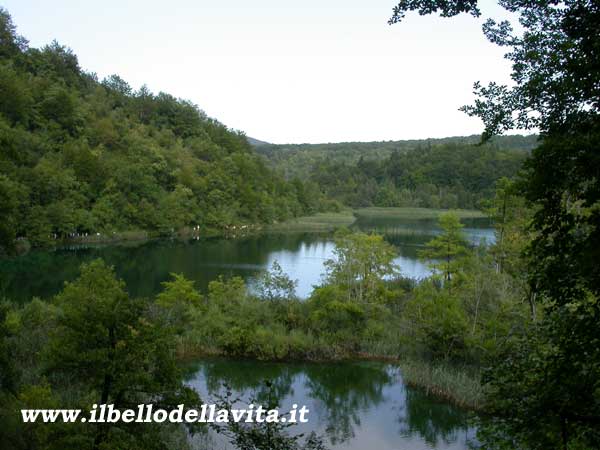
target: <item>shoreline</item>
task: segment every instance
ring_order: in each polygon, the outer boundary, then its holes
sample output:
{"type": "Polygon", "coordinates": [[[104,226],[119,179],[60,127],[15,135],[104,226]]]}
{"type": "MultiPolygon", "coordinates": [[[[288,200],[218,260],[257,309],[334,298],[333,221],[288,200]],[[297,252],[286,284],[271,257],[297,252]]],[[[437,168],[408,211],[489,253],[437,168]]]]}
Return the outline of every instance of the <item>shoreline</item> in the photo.
{"type": "MultiPolygon", "coordinates": [[[[50,248],[35,248],[30,251],[53,251],[75,246],[98,245],[111,245],[120,246],[141,244],[155,240],[200,240],[220,238],[233,239],[263,233],[296,232],[316,233],[321,232],[330,232],[340,227],[351,225],[361,218],[371,219],[376,217],[406,219],[431,220],[446,210],[419,208],[364,208],[352,210],[347,209],[336,213],[318,213],[310,216],[300,217],[285,222],[265,226],[257,225],[239,225],[220,230],[205,230],[201,236],[197,229],[187,227],[169,235],[163,235],[141,230],[134,230],[72,238],[61,242],[50,248]]],[[[482,391],[478,376],[473,375],[478,371],[475,367],[463,368],[409,357],[393,356],[363,352],[343,354],[333,354],[329,357],[314,357],[286,358],[272,361],[287,362],[305,362],[317,363],[351,361],[378,361],[397,365],[402,371],[402,376],[406,385],[419,389],[439,399],[464,409],[481,412],[483,408],[481,403],[482,391]]],[[[197,347],[183,341],[176,342],[178,360],[183,361],[209,357],[233,358],[218,349],[197,347]]],[[[487,217],[480,211],[470,210],[460,210],[461,218],[483,218],[487,217]]],[[[262,362],[259,358],[247,357],[251,361],[262,362]]]]}
{"type": "Polygon", "coordinates": [[[53,251],[77,245],[95,244],[104,245],[122,245],[129,242],[148,242],[154,240],[167,239],[198,240],[219,238],[232,239],[263,233],[314,232],[332,232],[339,228],[351,226],[360,219],[432,220],[445,212],[452,211],[457,213],[461,219],[481,219],[489,217],[483,212],[478,210],[421,208],[417,207],[366,207],[362,208],[347,209],[337,212],[321,213],[293,218],[282,222],[269,224],[240,224],[221,229],[207,229],[202,232],[190,227],[186,227],[168,234],[145,230],[131,230],[103,233],[91,233],[87,236],[81,236],[52,241],[49,246],[32,247],[26,238],[18,239],[15,245],[17,249],[16,254],[11,256],[4,255],[0,258],[7,258],[23,256],[32,251],[53,251]]]}
{"type": "Polygon", "coordinates": [[[474,367],[464,368],[433,362],[411,357],[406,358],[360,352],[333,358],[291,358],[264,360],[248,356],[244,357],[229,355],[218,349],[196,349],[190,352],[177,348],[177,360],[183,363],[206,358],[241,359],[258,363],[306,363],[315,364],[326,363],[371,361],[392,364],[400,368],[403,382],[408,386],[422,391],[431,396],[465,410],[480,413],[484,412],[482,401],[483,389],[477,376],[473,372],[477,373],[478,369],[474,367]]]}

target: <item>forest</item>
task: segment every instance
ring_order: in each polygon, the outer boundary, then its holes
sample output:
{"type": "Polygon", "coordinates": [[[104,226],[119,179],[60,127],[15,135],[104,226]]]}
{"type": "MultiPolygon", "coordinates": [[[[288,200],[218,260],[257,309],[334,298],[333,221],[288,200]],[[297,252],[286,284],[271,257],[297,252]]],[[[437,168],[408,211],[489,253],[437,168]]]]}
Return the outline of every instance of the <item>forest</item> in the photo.
{"type": "Polygon", "coordinates": [[[480,208],[492,195],[495,181],[503,176],[514,177],[535,142],[535,136],[512,136],[499,138],[487,145],[478,147],[475,137],[414,141],[287,146],[251,145],[242,132],[232,131],[214,119],[207,117],[196,105],[163,92],[154,95],[146,85],[135,91],[116,74],[100,81],[95,74],[83,71],[71,49],[54,42],[40,49],[30,48],[26,39],[18,34],[6,10],[0,15],[3,37],[0,55],[0,91],[3,99],[0,109],[0,195],[4,220],[0,229],[0,247],[5,254],[59,243],[67,239],[96,237],[102,240],[124,232],[146,232],[142,235],[167,236],[192,230],[201,235],[221,233],[232,226],[268,224],[320,211],[361,206],[417,206],[441,208],[480,208]]]}
{"type": "Polygon", "coordinates": [[[11,253],[16,245],[45,246],[73,236],[110,235],[117,232],[145,230],[155,235],[171,235],[184,228],[196,228],[202,235],[240,224],[263,224],[313,212],[322,207],[322,197],[313,185],[294,180],[288,182],[274,174],[253,151],[245,136],[208,117],[194,104],[162,92],[154,94],[144,85],[136,92],[116,74],[101,80],[80,68],[77,57],[70,49],[55,42],[40,49],[30,48],[26,39],[19,35],[7,11],[1,9],[0,14],[0,168],[0,206],[3,220],[0,226],[0,246],[2,253],[11,253]]]}
{"type": "Polygon", "coordinates": [[[537,135],[524,136],[515,135],[497,137],[482,145],[480,136],[410,141],[300,145],[257,145],[257,151],[266,157],[269,164],[286,178],[298,178],[315,183],[325,195],[347,206],[354,207],[376,206],[381,207],[481,208],[492,198],[497,180],[503,177],[512,178],[516,176],[527,156],[536,145],[537,135]]]}

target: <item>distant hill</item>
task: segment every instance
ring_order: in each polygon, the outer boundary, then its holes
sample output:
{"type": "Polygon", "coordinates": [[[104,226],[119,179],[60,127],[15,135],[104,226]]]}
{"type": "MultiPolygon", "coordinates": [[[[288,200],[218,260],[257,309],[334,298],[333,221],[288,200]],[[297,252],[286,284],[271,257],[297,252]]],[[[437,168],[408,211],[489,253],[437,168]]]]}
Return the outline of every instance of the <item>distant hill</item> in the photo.
{"type": "Polygon", "coordinates": [[[269,145],[274,145],[267,142],[263,141],[247,136],[246,137],[246,138],[249,144],[255,147],[269,145]]]}
{"type": "Polygon", "coordinates": [[[537,144],[537,136],[510,135],[498,137],[483,145],[479,145],[480,135],[436,139],[372,142],[353,142],[324,144],[268,145],[256,147],[256,152],[263,155],[271,167],[288,180],[296,179],[316,184],[323,194],[345,205],[354,207],[373,206],[391,207],[404,206],[415,206],[437,208],[479,208],[494,195],[496,181],[502,177],[512,178],[517,174],[528,154],[537,144]]]}
{"type": "MultiPolygon", "coordinates": [[[[247,137],[248,141],[253,145],[269,146],[262,148],[259,152],[269,157],[278,152],[325,154],[329,157],[334,157],[334,153],[347,157],[351,160],[354,155],[357,161],[360,157],[377,159],[387,156],[397,150],[408,150],[418,148],[425,148],[437,145],[450,144],[476,144],[481,140],[481,135],[471,135],[469,136],[458,136],[442,138],[432,138],[412,140],[357,142],[324,143],[314,144],[270,144],[247,137]],[[255,144],[251,141],[256,141],[260,144],[255,144]]],[[[498,148],[509,149],[517,149],[529,151],[535,147],[537,142],[537,135],[510,135],[493,137],[490,144],[498,148]]]]}
{"type": "MultiPolygon", "coordinates": [[[[318,160],[326,160],[333,163],[353,164],[362,159],[372,161],[378,161],[388,158],[394,152],[404,153],[417,149],[427,149],[443,145],[473,145],[480,142],[480,135],[472,135],[430,139],[389,141],[369,142],[353,142],[310,144],[270,144],[257,146],[256,151],[266,157],[270,165],[285,173],[289,177],[297,176],[302,179],[309,175],[311,169],[318,160]]],[[[494,137],[485,147],[507,150],[517,150],[529,152],[537,145],[537,135],[510,135],[494,137]]]]}

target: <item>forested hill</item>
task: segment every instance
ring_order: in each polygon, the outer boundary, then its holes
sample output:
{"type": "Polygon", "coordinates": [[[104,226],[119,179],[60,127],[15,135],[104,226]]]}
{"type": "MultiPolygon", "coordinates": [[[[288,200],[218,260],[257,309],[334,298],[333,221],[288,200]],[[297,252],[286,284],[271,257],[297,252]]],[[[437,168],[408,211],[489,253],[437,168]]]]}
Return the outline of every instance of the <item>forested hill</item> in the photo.
{"type": "Polygon", "coordinates": [[[201,230],[219,229],[239,223],[266,223],[315,210],[320,197],[319,192],[308,192],[300,181],[288,182],[274,174],[254,151],[243,135],[206,116],[196,105],[162,92],[156,95],[144,86],[136,92],[116,74],[100,82],[95,74],[84,72],[71,50],[55,42],[40,49],[30,48],[26,40],[18,35],[8,13],[0,8],[0,251],[9,249],[16,238],[27,239],[31,244],[39,246],[76,233],[80,234],[129,230],[147,230],[166,235],[182,227],[200,225],[201,230]]]}
{"type": "Polygon", "coordinates": [[[479,145],[480,136],[455,137],[439,139],[359,143],[355,142],[332,144],[271,145],[257,147],[257,151],[263,155],[271,166],[286,178],[298,178],[316,183],[325,194],[349,206],[415,206],[453,208],[480,208],[493,196],[496,182],[503,177],[514,178],[530,151],[536,146],[537,136],[512,135],[496,137],[485,145],[479,145]]]}
{"type": "MultiPolygon", "coordinates": [[[[394,152],[407,152],[413,150],[420,150],[447,145],[456,145],[460,146],[475,145],[481,141],[481,135],[472,135],[430,139],[387,141],[364,142],[323,143],[319,144],[268,144],[261,142],[258,146],[257,151],[266,157],[273,165],[284,168],[285,166],[287,172],[295,175],[304,176],[310,171],[315,161],[322,159],[327,159],[333,162],[346,163],[355,163],[361,158],[369,160],[380,160],[390,156],[394,152]]],[[[507,136],[495,136],[486,147],[491,148],[530,151],[537,146],[537,135],[509,135],[507,136]]]]}

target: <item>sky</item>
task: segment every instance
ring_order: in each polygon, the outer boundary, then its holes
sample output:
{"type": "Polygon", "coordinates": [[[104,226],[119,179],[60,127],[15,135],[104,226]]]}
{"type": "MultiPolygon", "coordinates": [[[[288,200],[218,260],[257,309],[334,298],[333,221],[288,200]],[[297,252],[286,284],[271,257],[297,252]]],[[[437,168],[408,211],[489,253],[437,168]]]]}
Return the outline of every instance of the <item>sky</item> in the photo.
{"type": "Polygon", "coordinates": [[[477,19],[465,14],[448,19],[411,13],[400,25],[387,25],[395,0],[205,0],[135,1],[0,0],[11,15],[19,33],[28,39],[31,47],[40,47],[54,40],[73,49],[83,70],[97,73],[100,79],[116,73],[136,89],[145,84],[155,93],[162,91],[192,101],[208,114],[231,128],[243,131],[249,136],[273,143],[310,143],[437,138],[481,133],[483,126],[479,119],[466,116],[457,107],[473,102],[472,86],[474,81],[510,83],[510,62],[503,58],[504,50],[486,41],[480,27],[485,17],[503,18],[507,15],[494,1],[482,0],[481,7],[484,17],[477,19]]]}

